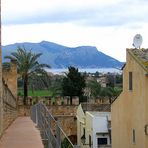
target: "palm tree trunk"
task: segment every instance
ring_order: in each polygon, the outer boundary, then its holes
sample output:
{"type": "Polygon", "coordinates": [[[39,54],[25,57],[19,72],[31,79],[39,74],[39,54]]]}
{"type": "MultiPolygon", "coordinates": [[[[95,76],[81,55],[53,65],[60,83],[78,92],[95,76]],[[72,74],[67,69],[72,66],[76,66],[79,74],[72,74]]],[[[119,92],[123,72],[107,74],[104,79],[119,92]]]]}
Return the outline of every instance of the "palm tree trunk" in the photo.
{"type": "Polygon", "coordinates": [[[24,87],[23,85],[24,89],[24,100],[23,101],[25,106],[27,102],[25,101],[27,101],[28,93],[28,78],[27,74],[24,78],[24,85],[23,83],[24,87]]]}

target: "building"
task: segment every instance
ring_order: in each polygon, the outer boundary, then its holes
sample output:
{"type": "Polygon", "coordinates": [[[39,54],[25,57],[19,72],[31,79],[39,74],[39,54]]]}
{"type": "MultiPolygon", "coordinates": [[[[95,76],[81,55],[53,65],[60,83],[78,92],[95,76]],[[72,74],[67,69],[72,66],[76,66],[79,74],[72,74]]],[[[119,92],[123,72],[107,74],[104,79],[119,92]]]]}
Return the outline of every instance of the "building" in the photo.
{"type": "Polygon", "coordinates": [[[126,64],[123,69],[123,90],[119,97],[112,103],[111,111],[112,115],[112,147],[115,148],[148,148],[148,49],[127,49],[126,54],[127,52],[126,59],[126,64]]]}
{"type": "Polygon", "coordinates": [[[102,104],[98,105],[92,104],[80,104],[77,110],[77,144],[82,148],[96,148],[100,147],[101,148],[110,147],[111,141],[111,130],[110,128],[111,120],[110,105],[108,104],[102,104]]]}
{"type": "Polygon", "coordinates": [[[101,75],[98,79],[97,77],[97,81],[101,86],[102,87],[106,87],[107,85],[107,78],[104,74],[102,77],[101,75]]]}

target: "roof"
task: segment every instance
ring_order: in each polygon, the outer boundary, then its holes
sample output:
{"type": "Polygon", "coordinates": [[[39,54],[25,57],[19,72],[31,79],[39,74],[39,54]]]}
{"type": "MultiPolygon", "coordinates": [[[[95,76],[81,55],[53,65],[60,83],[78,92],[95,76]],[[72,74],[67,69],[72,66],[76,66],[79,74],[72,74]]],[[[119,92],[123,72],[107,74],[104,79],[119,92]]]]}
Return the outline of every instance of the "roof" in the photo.
{"type": "Polygon", "coordinates": [[[109,104],[94,104],[86,103],[82,103],[81,105],[84,112],[89,111],[95,111],[106,112],[110,112],[111,110],[111,105],[109,104]]]}
{"type": "Polygon", "coordinates": [[[140,65],[146,72],[147,75],[148,73],[148,49],[127,49],[127,51],[140,65]]]}

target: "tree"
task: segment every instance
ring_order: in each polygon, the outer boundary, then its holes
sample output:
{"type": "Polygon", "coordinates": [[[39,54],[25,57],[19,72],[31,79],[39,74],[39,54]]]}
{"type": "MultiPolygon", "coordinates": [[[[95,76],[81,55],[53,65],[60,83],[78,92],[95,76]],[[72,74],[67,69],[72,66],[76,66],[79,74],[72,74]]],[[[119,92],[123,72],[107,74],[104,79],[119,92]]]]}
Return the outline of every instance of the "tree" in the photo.
{"type": "Polygon", "coordinates": [[[96,99],[100,94],[101,88],[100,82],[99,84],[95,78],[94,80],[92,80],[88,81],[87,86],[90,90],[90,93],[92,97],[96,99]]]}
{"type": "Polygon", "coordinates": [[[113,87],[102,87],[100,93],[100,97],[108,97],[109,101],[110,105],[111,104],[113,99],[117,97],[121,92],[121,89],[113,87]]]}
{"type": "Polygon", "coordinates": [[[85,83],[85,79],[83,75],[82,76],[80,72],[78,72],[78,69],[74,67],[70,66],[71,67],[68,67],[69,72],[65,75],[67,76],[63,78],[62,87],[62,91],[64,96],[70,96],[70,104],[72,104],[72,97],[75,96],[79,96],[79,100],[81,96],[82,98],[84,91],[83,93],[83,89],[84,89],[86,85],[85,83]]]}
{"type": "Polygon", "coordinates": [[[24,98],[23,101],[25,106],[26,104],[26,100],[28,96],[28,87],[29,79],[30,77],[34,77],[36,75],[42,75],[46,74],[46,71],[44,70],[45,66],[46,68],[50,68],[50,66],[46,64],[39,64],[38,62],[38,58],[43,54],[39,53],[32,53],[31,49],[28,51],[23,47],[24,48],[18,47],[16,52],[12,52],[10,56],[5,56],[5,58],[12,60],[16,60],[18,73],[21,77],[23,81],[24,98]]]}

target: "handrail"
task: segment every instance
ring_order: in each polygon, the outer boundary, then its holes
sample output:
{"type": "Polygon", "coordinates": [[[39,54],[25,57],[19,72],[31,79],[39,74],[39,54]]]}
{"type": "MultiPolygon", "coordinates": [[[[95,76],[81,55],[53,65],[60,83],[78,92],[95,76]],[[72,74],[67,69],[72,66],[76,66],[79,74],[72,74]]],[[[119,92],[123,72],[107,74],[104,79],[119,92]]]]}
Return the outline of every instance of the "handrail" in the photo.
{"type": "Polygon", "coordinates": [[[31,116],[32,120],[36,123],[41,133],[41,136],[44,141],[46,141],[46,146],[48,146],[48,148],[77,148],[80,146],[74,145],[73,145],[69,138],[68,138],[58,122],[49,111],[48,108],[42,103],[40,102],[33,106],[32,105],[31,112],[31,116]]]}

